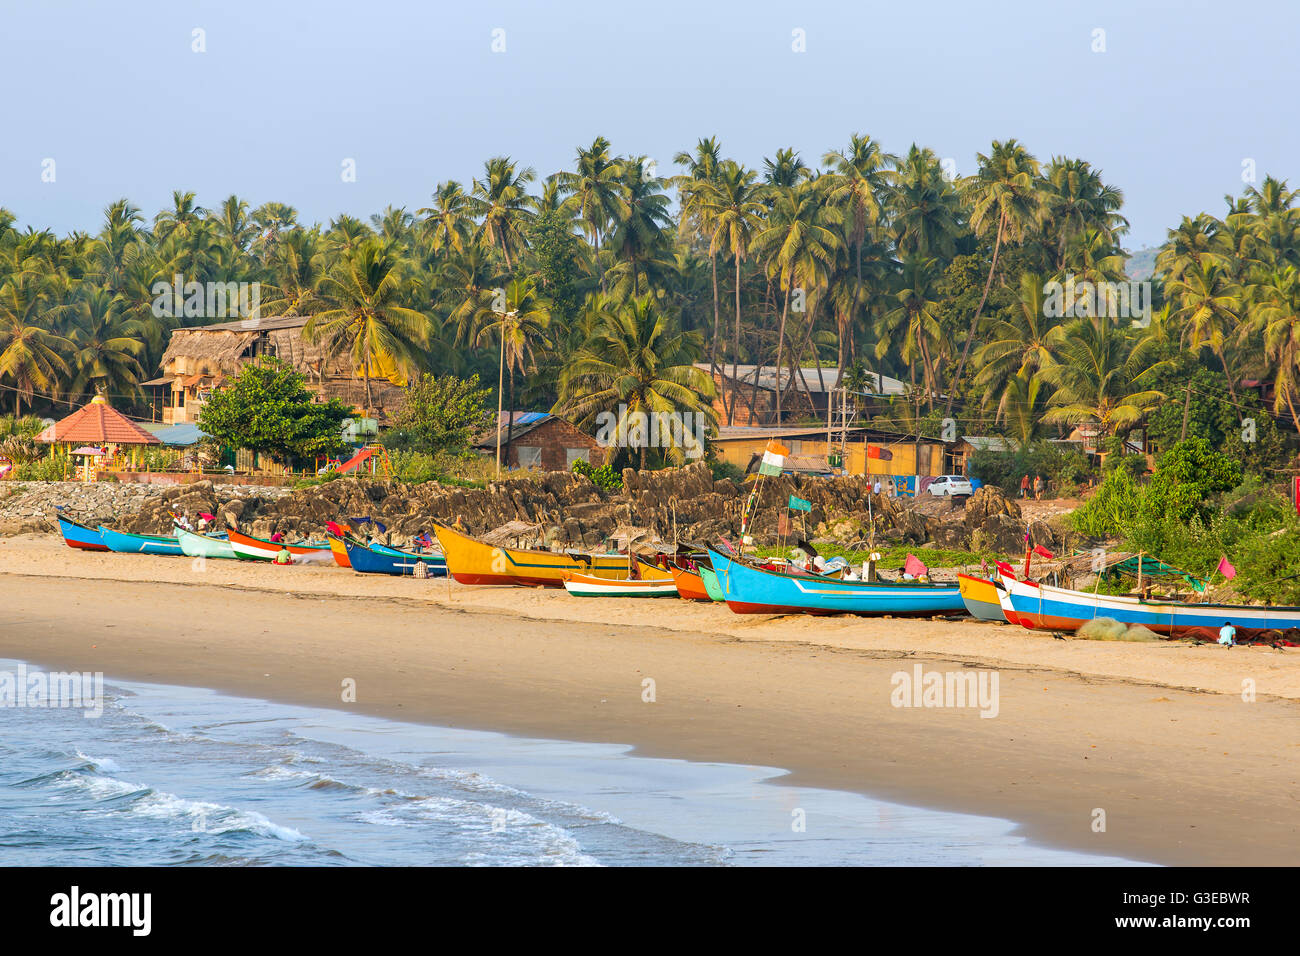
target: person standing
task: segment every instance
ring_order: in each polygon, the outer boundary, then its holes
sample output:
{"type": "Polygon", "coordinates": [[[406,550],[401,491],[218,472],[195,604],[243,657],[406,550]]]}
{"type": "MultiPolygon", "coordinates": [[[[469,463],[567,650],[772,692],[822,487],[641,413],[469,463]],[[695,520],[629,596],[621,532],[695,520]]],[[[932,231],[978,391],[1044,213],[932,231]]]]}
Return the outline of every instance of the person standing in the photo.
{"type": "Polygon", "coordinates": [[[877,477],[874,482],[873,488],[873,492],[876,496],[880,495],[882,491],[882,487],[880,479],[877,477]]]}
{"type": "Polygon", "coordinates": [[[1029,475],[1024,474],[1020,483],[1020,497],[1027,499],[1030,485],[1029,475]]]}
{"type": "Polygon", "coordinates": [[[1035,500],[1041,500],[1045,485],[1044,477],[1040,474],[1034,478],[1034,496],[1035,500]]]}

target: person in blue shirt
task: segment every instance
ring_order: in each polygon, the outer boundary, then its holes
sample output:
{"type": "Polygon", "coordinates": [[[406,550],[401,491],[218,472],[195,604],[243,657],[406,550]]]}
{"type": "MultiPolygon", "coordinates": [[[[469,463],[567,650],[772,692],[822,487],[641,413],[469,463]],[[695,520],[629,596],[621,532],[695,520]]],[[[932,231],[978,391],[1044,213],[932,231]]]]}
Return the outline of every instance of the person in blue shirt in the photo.
{"type": "Polygon", "coordinates": [[[1218,643],[1225,646],[1235,646],[1236,627],[1229,622],[1225,622],[1225,625],[1220,629],[1218,643]]]}

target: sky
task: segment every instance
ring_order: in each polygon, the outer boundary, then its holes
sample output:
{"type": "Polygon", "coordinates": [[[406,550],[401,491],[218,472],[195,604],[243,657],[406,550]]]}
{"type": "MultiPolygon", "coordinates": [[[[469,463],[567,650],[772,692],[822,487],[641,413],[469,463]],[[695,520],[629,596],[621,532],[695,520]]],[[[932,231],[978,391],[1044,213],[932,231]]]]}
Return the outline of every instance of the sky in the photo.
{"type": "Polygon", "coordinates": [[[298,208],[301,222],[325,222],[343,212],[363,218],[388,206],[426,207],[438,181],[471,181],[489,156],[507,155],[545,175],[571,166],[576,148],[603,134],[619,154],[651,156],[662,176],[677,172],[671,156],[705,136],[719,136],[725,155],[755,167],[781,147],[795,147],[810,166],[860,132],[900,154],[916,141],[970,174],[993,140],[1018,139],[1044,163],[1059,154],[1086,159],[1125,194],[1129,249],[1158,244],[1183,215],[1224,212],[1224,198],[1271,174],[1300,186],[1300,124],[1295,121],[1300,3],[1262,0],[1246,5],[1194,0],[893,2],[866,0],[623,0],[348,0],[0,0],[0,64],[8,85],[0,150],[0,205],[16,213],[20,227],[98,231],[107,204],[126,196],[151,218],[176,189],[193,190],[210,209],[234,192],[254,206],[275,199],[298,208]]]}

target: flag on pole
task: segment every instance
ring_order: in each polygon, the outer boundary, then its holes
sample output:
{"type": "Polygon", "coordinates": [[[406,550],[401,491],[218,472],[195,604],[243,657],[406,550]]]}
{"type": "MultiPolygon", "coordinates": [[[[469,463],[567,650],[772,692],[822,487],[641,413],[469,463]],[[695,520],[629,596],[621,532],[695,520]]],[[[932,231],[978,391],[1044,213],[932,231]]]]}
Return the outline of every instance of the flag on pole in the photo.
{"type": "Polygon", "coordinates": [[[778,514],[778,534],[784,537],[790,533],[790,528],[789,513],[783,512],[778,514]]]}
{"type": "Polygon", "coordinates": [[[1218,573],[1222,574],[1225,578],[1230,579],[1234,578],[1236,574],[1236,569],[1228,560],[1225,555],[1220,561],[1217,568],[1218,573]]]}
{"type": "Polygon", "coordinates": [[[1040,545],[1035,545],[1033,548],[1033,553],[1039,556],[1049,560],[1054,557],[1053,553],[1049,551],[1040,545]]]}
{"type": "Polygon", "coordinates": [[[811,512],[811,502],[791,495],[789,499],[789,509],[795,511],[811,512]]]}
{"type": "Polygon", "coordinates": [[[903,570],[914,577],[919,577],[928,574],[928,567],[912,554],[909,553],[906,558],[903,570]]]}
{"type": "Polygon", "coordinates": [[[1015,571],[1013,567],[1002,561],[999,560],[995,562],[997,570],[1001,573],[1012,578],[1015,578],[1015,571]]]}
{"type": "Polygon", "coordinates": [[[867,457],[870,459],[876,459],[885,461],[892,460],[893,456],[891,451],[876,445],[869,444],[867,448],[867,457]]]}
{"type": "Polygon", "coordinates": [[[767,445],[758,470],[759,475],[779,476],[785,467],[785,458],[790,452],[786,446],[780,444],[774,440],[770,440],[767,445]]]}

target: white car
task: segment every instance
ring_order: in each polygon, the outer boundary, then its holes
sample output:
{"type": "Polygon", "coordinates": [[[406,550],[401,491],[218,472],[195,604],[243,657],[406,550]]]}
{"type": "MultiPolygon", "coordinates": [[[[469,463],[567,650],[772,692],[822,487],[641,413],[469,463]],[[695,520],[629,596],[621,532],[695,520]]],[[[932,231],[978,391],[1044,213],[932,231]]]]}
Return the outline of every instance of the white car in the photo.
{"type": "Polygon", "coordinates": [[[970,480],[964,476],[956,475],[944,475],[936,478],[928,487],[929,493],[935,497],[967,496],[972,495],[974,490],[970,480]]]}

